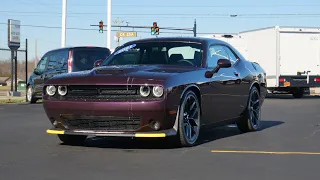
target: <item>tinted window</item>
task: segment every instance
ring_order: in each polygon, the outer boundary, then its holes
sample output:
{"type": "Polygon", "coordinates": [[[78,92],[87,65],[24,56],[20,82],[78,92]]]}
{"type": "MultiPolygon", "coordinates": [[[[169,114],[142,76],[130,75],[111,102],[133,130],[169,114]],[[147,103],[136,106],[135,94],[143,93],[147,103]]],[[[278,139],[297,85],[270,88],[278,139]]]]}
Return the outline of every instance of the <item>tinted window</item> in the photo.
{"type": "Polygon", "coordinates": [[[101,48],[77,48],[73,49],[73,71],[78,71],[89,70],[93,68],[94,62],[100,59],[105,59],[110,55],[110,51],[107,50],[109,49],[101,48]]]}
{"type": "Polygon", "coordinates": [[[225,47],[225,49],[229,56],[229,60],[230,60],[233,65],[238,59],[232,51],[227,47],[225,47]]]}
{"type": "Polygon", "coordinates": [[[43,73],[45,71],[48,59],[48,56],[44,56],[39,62],[37,66],[37,70],[39,73],[43,73]]]}
{"type": "Polygon", "coordinates": [[[49,52],[48,59],[49,61],[47,69],[49,70],[54,69],[58,68],[57,67],[57,57],[55,55],[56,53],[55,52],[51,52],[50,54],[49,52]]]}
{"type": "Polygon", "coordinates": [[[69,50],[67,49],[63,49],[65,50],[60,50],[55,53],[55,55],[54,55],[57,60],[57,64],[58,68],[67,68],[68,59],[69,55],[69,50]]]}
{"type": "Polygon", "coordinates": [[[208,67],[211,67],[212,68],[217,66],[217,63],[219,59],[229,59],[228,53],[225,50],[223,46],[219,45],[214,45],[209,48],[208,61],[208,67]]]}
{"type": "Polygon", "coordinates": [[[139,43],[127,45],[123,47],[118,48],[107,60],[102,63],[102,65],[123,65],[146,64],[166,64],[170,65],[193,66],[197,66],[197,67],[201,66],[202,58],[202,45],[197,43],[173,42],[143,42],[139,43]]]}

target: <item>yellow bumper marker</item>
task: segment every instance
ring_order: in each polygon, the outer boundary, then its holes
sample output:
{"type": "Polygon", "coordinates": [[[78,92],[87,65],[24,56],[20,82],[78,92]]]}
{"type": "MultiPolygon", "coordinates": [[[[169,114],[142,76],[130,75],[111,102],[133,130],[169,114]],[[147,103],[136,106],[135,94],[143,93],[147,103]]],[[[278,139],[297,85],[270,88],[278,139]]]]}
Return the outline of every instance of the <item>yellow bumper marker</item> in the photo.
{"type": "Polygon", "coordinates": [[[153,134],[149,133],[138,133],[134,135],[136,136],[134,137],[166,137],[166,134],[164,133],[157,133],[153,134]]]}
{"type": "Polygon", "coordinates": [[[62,130],[51,130],[49,128],[46,132],[49,134],[64,134],[64,131],[62,130]]]}
{"type": "Polygon", "coordinates": [[[239,151],[223,150],[213,150],[210,152],[217,153],[238,153],[255,154],[268,154],[285,155],[320,155],[320,152],[278,152],[262,151],[239,151]]]}

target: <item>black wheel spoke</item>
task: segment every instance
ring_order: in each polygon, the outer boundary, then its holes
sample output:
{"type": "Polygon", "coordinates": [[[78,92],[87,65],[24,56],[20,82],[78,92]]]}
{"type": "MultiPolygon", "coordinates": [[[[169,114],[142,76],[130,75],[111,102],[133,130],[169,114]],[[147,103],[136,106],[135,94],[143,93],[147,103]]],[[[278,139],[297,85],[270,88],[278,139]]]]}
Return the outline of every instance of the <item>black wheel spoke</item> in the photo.
{"type": "Polygon", "coordinates": [[[191,126],[199,126],[197,120],[198,119],[190,118],[189,117],[189,122],[191,126]]]}
{"type": "Polygon", "coordinates": [[[191,118],[195,118],[198,114],[198,111],[195,109],[190,116],[191,118]]]}
{"type": "Polygon", "coordinates": [[[189,109],[189,110],[191,113],[192,109],[193,111],[196,106],[196,102],[194,100],[193,102],[189,109]]]}
{"type": "Polygon", "coordinates": [[[253,113],[256,119],[260,118],[259,117],[259,109],[255,109],[257,110],[253,110],[253,113]]]}

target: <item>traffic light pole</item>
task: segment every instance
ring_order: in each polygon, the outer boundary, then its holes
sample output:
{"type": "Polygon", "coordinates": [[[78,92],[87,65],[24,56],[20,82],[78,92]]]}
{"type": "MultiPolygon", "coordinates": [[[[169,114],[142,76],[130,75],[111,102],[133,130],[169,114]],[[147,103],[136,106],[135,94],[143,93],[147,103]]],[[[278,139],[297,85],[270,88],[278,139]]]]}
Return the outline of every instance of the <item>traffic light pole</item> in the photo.
{"type": "MultiPolygon", "coordinates": [[[[129,28],[144,29],[149,29],[153,26],[138,26],[122,25],[111,25],[111,23],[108,23],[108,25],[104,25],[102,26],[107,26],[109,28],[110,26],[110,31],[108,31],[108,33],[111,32],[111,27],[125,28],[129,28]]],[[[166,27],[162,27],[159,29],[170,30],[191,31],[194,33],[194,37],[196,37],[197,32],[196,31],[196,19],[194,22],[194,27],[192,28],[182,28],[166,27]]],[[[100,26],[98,25],[89,25],[92,26],[100,26]]]]}

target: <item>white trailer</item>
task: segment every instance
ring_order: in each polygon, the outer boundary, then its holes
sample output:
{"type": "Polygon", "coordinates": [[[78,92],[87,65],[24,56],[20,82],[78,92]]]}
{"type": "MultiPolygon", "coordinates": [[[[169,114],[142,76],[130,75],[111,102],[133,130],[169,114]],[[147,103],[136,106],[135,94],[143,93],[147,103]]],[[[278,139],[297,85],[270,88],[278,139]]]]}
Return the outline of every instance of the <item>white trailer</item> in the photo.
{"type": "Polygon", "coordinates": [[[304,90],[314,87],[320,87],[320,28],[284,27],[275,26],[266,28],[241,32],[235,36],[234,40],[230,41],[230,36],[224,36],[225,41],[236,47],[240,43],[244,48],[239,50],[247,60],[259,63],[265,70],[267,74],[267,85],[269,92],[274,93],[283,92],[291,94],[296,98],[300,98],[304,95],[304,90]]]}
{"type": "Polygon", "coordinates": [[[217,34],[204,35],[200,37],[212,38],[220,40],[227,42],[237,49],[246,59],[247,57],[247,45],[245,39],[241,35],[237,34],[221,34],[217,33],[217,34]]]}

